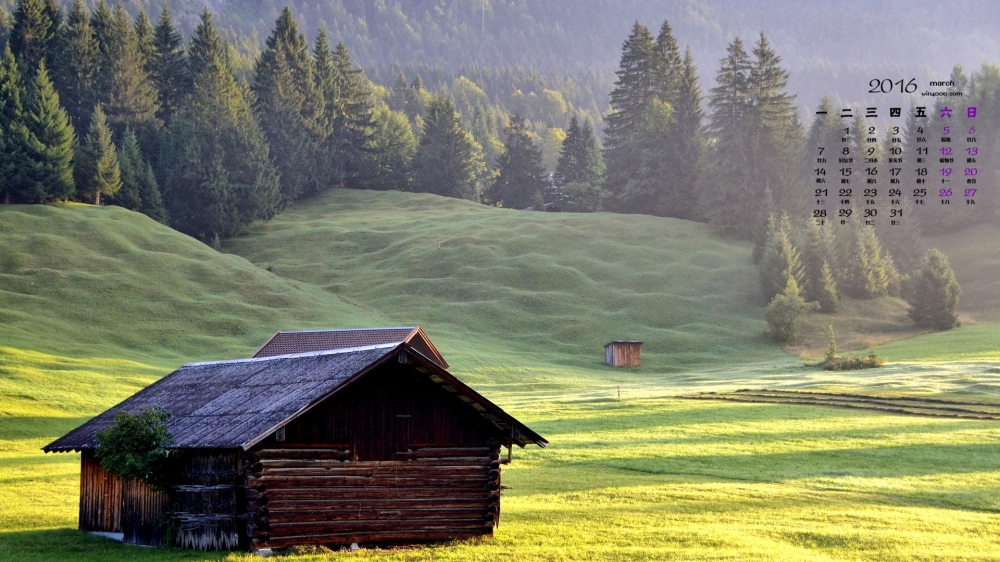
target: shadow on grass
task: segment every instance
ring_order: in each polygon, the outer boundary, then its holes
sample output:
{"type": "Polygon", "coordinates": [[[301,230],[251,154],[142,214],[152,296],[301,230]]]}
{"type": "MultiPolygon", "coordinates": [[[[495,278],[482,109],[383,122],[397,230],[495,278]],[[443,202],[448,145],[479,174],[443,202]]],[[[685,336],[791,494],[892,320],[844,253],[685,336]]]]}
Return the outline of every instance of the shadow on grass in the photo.
{"type": "Polygon", "coordinates": [[[0,559],[9,562],[105,562],[128,561],[172,561],[181,560],[204,561],[225,559],[227,552],[206,552],[168,548],[157,548],[123,544],[109,539],[94,536],[78,530],[63,528],[60,529],[37,530],[14,532],[0,532],[0,559]]]}

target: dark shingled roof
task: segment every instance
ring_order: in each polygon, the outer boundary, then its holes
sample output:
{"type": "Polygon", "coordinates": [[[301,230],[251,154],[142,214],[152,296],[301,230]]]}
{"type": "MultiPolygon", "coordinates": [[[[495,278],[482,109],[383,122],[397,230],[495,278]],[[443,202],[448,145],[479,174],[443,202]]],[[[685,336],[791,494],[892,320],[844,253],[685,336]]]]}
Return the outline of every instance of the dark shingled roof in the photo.
{"type": "Polygon", "coordinates": [[[500,428],[507,428],[518,444],[534,443],[544,446],[546,441],[498,407],[459,381],[438,365],[407,344],[385,344],[350,349],[250,359],[187,364],[43,448],[47,453],[97,448],[96,433],[111,425],[117,410],[136,412],[155,405],[171,413],[167,424],[174,438],[171,448],[249,448],[264,437],[324,400],[346,383],[397,357],[410,359],[426,372],[436,375],[485,408],[481,413],[500,428]]]}
{"type": "Polygon", "coordinates": [[[423,354],[444,368],[449,368],[447,363],[419,326],[403,327],[313,330],[299,331],[278,331],[253,354],[253,358],[369,346],[374,345],[408,343],[412,345],[423,354]]]}

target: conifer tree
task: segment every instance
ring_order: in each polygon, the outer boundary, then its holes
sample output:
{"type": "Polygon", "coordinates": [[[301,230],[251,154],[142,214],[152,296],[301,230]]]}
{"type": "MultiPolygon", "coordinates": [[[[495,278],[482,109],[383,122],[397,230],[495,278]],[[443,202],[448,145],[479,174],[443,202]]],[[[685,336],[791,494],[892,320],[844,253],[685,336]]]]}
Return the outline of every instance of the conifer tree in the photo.
{"type": "Polygon", "coordinates": [[[300,194],[318,191],[315,171],[312,164],[323,140],[316,124],[316,112],[320,107],[313,75],[313,68],[304,36],[300,32],[290,9],[286,6],[279,17],[256,66],[256,77],[254,85],[255,109],[270,147],[275,164],[281,176],[282,195],[286,203],[296,199],[300,194]]]}
{"type": "Polygon", "coordinates": [[[101,205],[101,195],[114,197],[122,187],[121,175],[117,153],[106,117],[101,107],[97,106],[91,119],[88,132],[81,143],[77,157],[76,176],[78,195],[83,200],[92,200],[95,205],[101,205]]]}
{"type": "Polygon", "coordinates": [[[352,64],[346,47],[341,41],[333,51],[334,81],[336,94],[333,136],[337,141],[337,154],[344,167],[343,179],[345,187],[358,187],[358,179],[364,153],[370,150],[369,145],[373,122],[373,108],[370,85],[362,70],[352,64]]]}
{"type": "MultiPolygon", "coordinates": [[[[836,241],[832,223],[826,222],[822,225],[815,221],[810,220],[806,222],[804,235],[801,244],[804,275],[803,292],[806,299],[810,301],[822,301],[823,295],[830,291],[831,286],[825,278],[824,267],[831,272],[833,266],[836,262],[836,241]]],[[[831,312],[825,308],[823,312],[831,312]]]]}
{"type": "Polygon", "coordinates": [[[589,147],[585,145],[585,141],[576,115],[572,115],[562,145],[555,173],[556,184],[560,186],[570,183],[581,181],[585,173],[589,156],[589,147]]]}
{"type": "Polygon", "coordinates": [[[660,101],[673,105],[676,101],[681,85],[681,75],[683,71],[684,63],[681,57],[677,41],[673,35],[671,26],[665,19],[655,40],[655,56],[653,60],[654,76],[654,89],[660,101]]]}
{"type": "Polygon", "coordinates": [[[803,279],[803,270],[799,253],[794,244],[791,222],[787,214],[783,214],[775,220],[771,220],[772,227],[769,232],[763,255],[759,267],[761,286],[765,302],[769,302],[784,289],[789,278],[793,279],[796,283],[796,293],[803,279]]]}
{"type": "Polygon", "coordinates": [[[604,157],[608,173],[606,189],[617,199],[631,178],[631,171],[638,168],[637,156],[631,144],[632,136],[643,120],[647,103],[656,96],[657,70],[656,48],[650,30],[636,21],[623,46],[615,85],[610,94],[611,112],[605,120],[605,152],[604,157]]]}
{"type": "Polygon", "coordinates": [[[158,93],[146,72],[144,58],[131,19],[120,3],[114,8],[108,29],[104,32],[106,39],[101,49],[100,66],[98,85],[107,88],[104,92],[103,103],[109,126],[117,138],[123,135],[126,128],[132,127],[142,141],[159,129],[161,124],[155,116],[159,108],[158,93]]]}
{"type": "Polygon", "coordinates": [[[106,197],[105,202],[110,205],[119,206],[134,211],[139,211],[142,205],[142,199],[139,188],[138,173],[144,163],[141,154],[138,141],[130,127],[125,133],[120,144],[116,150],[121,186],[117,192],[106,197]]]}
{"type": "Polygon", "coordinates": [[[313,167],[317,184],[323,188],[338,185],[343,185],[344,167],[339,149],[340,141],[336,134],[339,108],[336,75],[337,71],[334,64],[333,57],[324,29],[320,29],[313,47],[313,61],[316,93],[321,106],[316,116],[315,127],[320,139],[314,157],[313,167]]]}
{"type": "Polygon", "coordinates": [[[145,10],[141,8],[134,22],[134,30],[137,46],[143,65],[147,75],[151,75],[152,69],[153,56],[155,49],[154,41],[155,31],[145,10]]]}
{"type": "Polygon", "coordinates": [[[506,138],[503,152],[499,158],[496,177],[483,197],[484,203],[515,209],[522,209],[532,205],[541,197],[545,184],[545,172],[542,162],[541,150],[536,146],[527,130],[525,120],[518,114],[514,114],[505,130],[506,138]]]}
{"type": "Polygon", "coordinates": [[[21,197],[31,202],[40,202],[50,200],[64,200],[74,193],[73,165],[75,133],[60,102],[59,97],[49,78],[44,59],[42,59],[32,81],[24,108],[25,124],[30,134],[27,156],[30,163],[30,180],[27,186],[27,192],[21,197]]]}
{"type": "Polygon", "coordinates": [[[149,66],[150,77],[158,92],[159,110],[157,116],[167,124],[180,106],[184,97],[192,89],[180,33],[174,25],[168,5],[165,3],[153,35],[153,48],[149,66]]]}
{"type": "Polygon", "coordinates": [[[168,182],[163,193],[172,224],[179,230],[205,241],[233,236],[252,221],[271,219],[280,203],[279,177],[269,160],[268,147],[248,101],[249,92],[238,83],[233,75],[224,43],[215,27],[210,13],[205,9],[193,36],[189,50],[192,69],[197,69],[193,91],[173,118],[163,164],[168,182]]]}
{"type": "Polygon", "coordinates": [[[654,98],[647,104],[644,119],[633,134],[630,144],[636,166],[630,175],[631,177],[618,198],[618,208],[625,212],[643,213],[665,216],[677,188],[674,171],[678,163],[675,159],[676,153],[672,151],[674,138],[675,117],[671,106],[654,98]]]}
{"type": "Polygon", "coordinates": [[[695,219],[697,202],[698,163],[704,148],[704,139],[702,133],[702,121],[704,116],[701,105],[702,94],[690,47],[687,47],[679,69],[672,103],[674,111],[674,121],[672,140],[673,182],[674,188],[670,195],[662,204],[662,214],[666,216],[687,219],[695,219]]]}
{"type": "Polygon", "coordinates": [[[818,302],[820,311],[826,313],[835,313],[839,305],[839,295],[834,275],[830,267],[830,262],[824,261],[821,267],[819,280],[816,284],[814,291],[815,299],[809,299],[818,302]]]}
{"type": "MultiPolygon", "coordinates": [[[[25,186],[29,181],[31,164],[28,158],[29,145],[33,139],[25,123],[24,104],[26,100],[26,92],[16,60],[8,44],[4,50],[4,55],[0,65],[0,202],[7,204],[16,201],[25,190],[25,186]]],[[[36,196],[29,194],[30,199],[40,199],[42,194],[36,196]]]]}
{"type": "Polygon", "coordinates": [[[74,0],[65,24],[60,30],[58,36],[58,55],[53,62],[53,80],[72,124],[78,130],[86,130],[89,126],[89,119],[93,112],[97,97],[94,81],[97,68],[97,46],[91,24],[90,14],[82,0],[74,0]]]}
{"type": "Polygon", "coordinates": [[[442,91],[429,103],[424,121],[424,129],[414,158],[413,191],[431,193],[452,197],[471,199],[475,197],[475,185],[477,170],[482,164],[480,155],[478,161],[474,144],[469,134],[462,129],[452,100],[442,91]]]}
{"type": "Polygon", "coordinates": [[[36,70],[43,59],[51,65],[53,56],[56,52],[56,33],[60,24],[60,12],[58,7],[50,1],[36,0],[18,0],[14,17],[14,22],[9,41],[10,46],[22,69],[22,74],[28,75],[36,70]]]}
{"type": "Polygon", "coordinates": [[[143,158],[137,137],[131,129],[127,129],[117,153],[122,187],[118,192],[108,199],[108,204],[120,206],[142,213],[160,222],[164,221],[164,210],[159,188],[150,165],[143,158]]]}
{"type": "Polygon", "coordinates": [[[912,286],[908,300],[910,307],[908,311],[909,316],[918,326],[932,328],[938,330],[947,330],[958,326],[956,311],[961,292],[959,284],[946,256],[936,249],[931,249],[925,255],[920,270],[915,274],[911,282],[912,286]]]}
{"type": "Polygon", "coordinates": [[[794,201],[802,193],[796,180],[800,177],[801,129],[795,115],[794,98],[785,92],[789,74],[779,66],[781,61],[762,33],[750,59],[738,37],[731,43],[717,75],[718,86],[711,90],[709,105],[712,111],[710,133],[715,142],[700,177],[701,210],[711,222],[738,236],[748,238],[753,234],[755,224],[766,220],[766,210],[762,208],[764,190],[770,189],[778,208],[796,211],[794,201]]]}
{"type": "Polygon", "coordinates": [[[889,278],[885,268],[886,263],[874,229],[862,226],[855,229],[843,273],[843,284],[845,293],[855,298],[862,299],[873,299],[888,295],[889,278]]]}
{"type": "Polygon", "coordinates": [[[604,181],[604,166],[601,153],[591,124],[588,119],[581,127],[575,114],[571,119],[567,136],[564,140],[555,175],[556,184],[561,196],[560,203],[564,210],[580,212],[593,212],[599,208],[604,198],[604,192],[602,188],[604,181]]]}

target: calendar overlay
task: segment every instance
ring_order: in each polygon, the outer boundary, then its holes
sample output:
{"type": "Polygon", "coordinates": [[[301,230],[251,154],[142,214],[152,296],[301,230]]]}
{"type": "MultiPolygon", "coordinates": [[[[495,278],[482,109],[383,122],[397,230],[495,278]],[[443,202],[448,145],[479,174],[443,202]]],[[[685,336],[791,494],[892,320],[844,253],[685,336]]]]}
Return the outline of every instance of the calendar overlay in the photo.
{"type": "MultiPolygon", "coordinates": [[[[887,116],[889,125],[879,132],[875,126],[863,125],[863,130],[857,130],[857,109],[845,108],[838,114],[843,124],[838,142],[831,146],[812,147],[816,154],[815,182],[812,187],[813,204],[812,218],[821,224],[847,225],[859,221],[872,226],[886,222],[890,226],[902,225],[911,213],[923,213],[936,206],[935,212],[948,212],[955,208],[975,205],[979,189],[977,185],[979,146],[977,142],[977,106],[950,106],[946,103],[934,108],[919,106],[910,108],[909,120],[900,107],[865,107],[864,118],[873,119],[887,116]],[[912,132],[903,126],[908,121],[912,132]]],[[[827,112],[817,111],[817,118],[825,116],[827,112]]]]}

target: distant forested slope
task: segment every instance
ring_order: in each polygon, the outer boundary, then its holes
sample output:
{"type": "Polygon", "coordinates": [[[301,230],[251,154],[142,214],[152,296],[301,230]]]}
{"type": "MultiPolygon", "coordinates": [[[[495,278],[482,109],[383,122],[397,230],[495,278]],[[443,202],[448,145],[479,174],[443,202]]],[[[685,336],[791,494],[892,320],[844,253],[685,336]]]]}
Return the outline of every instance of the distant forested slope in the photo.
{"type": "MultiPolygon", "coordinates": [[[[971,68],[999,53],[1000,4],[986,0],[974,0],[944,4],[930,0],[895,1],[705,0],[652,1],[648,0],[381,0],[259,0],[251,2],[232,0],[168,0],[180,27],[188,35],[206,4],[217,15],[220,26],[241,34],[256,32],[261,43],[284,5],[289,4],[309,38],[322,26],[328,27],[332,41],[343,40],[357,61],[382,84],[392,84],[392,66],[423,65],[453,71],[474,65],[491,68],[516,67],[571,76],[594,71],[609,85],[622,42],[636,18],[651,28],[668,18],[680,43],[690,45],[703,76],[709,80],[733,35],[749,38],[764,30],[791,72],[790,91],[799,94],[799,107],[813,107],[825,92],[854,103],[866,103],[868,80],[875,77],[916,77],[921,84],[934,77],[944,78],[956,62],[971,68]]],[[[606,90],[588,86],[574,105],[606,107],[606,90]]],[[[153,14],[160,12],[162,0],[126,0],[126,7],[134,13],[140,5],[153,14]]],[[[15,0],[0,0],[0,4],[11,10],[15,0]]]]}

